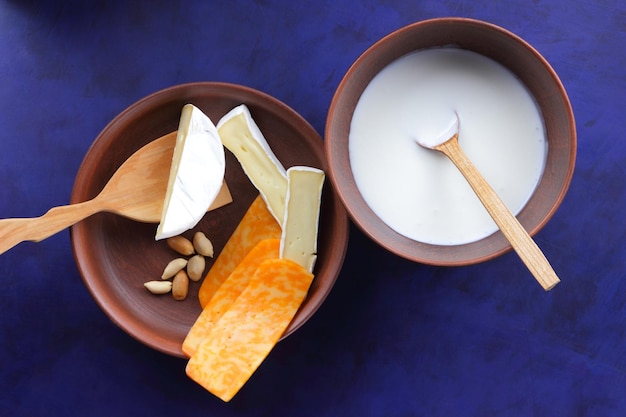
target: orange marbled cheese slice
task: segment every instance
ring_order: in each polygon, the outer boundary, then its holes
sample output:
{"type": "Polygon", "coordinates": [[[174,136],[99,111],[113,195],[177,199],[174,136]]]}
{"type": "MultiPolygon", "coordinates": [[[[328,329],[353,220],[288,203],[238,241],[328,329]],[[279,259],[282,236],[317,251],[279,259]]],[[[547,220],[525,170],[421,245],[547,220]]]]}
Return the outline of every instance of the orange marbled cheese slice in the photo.
{"type": "Polygon", "coordinates": [[[298,264],[287,259],[270,259],[261,263],[246,288],[219,320],[200,344],[186,366],[186,373],[193,380],[224,401],[229,401],[241,388],[271,351],[293,318],[306,296],[314,275],[298,264]]]}
{"type": "Polygon", "coordinates": [[[189,357],[193,355],[201,341],[205,338],[217,322],[242,292],[244,291],[258,267],[265,260],[279,258],[280,239],[264,239],[257,243],[219,288],[204,308],[185,338],[182,348],[183,352],[189,357]]]}
{"type": "Polygon", "coordinates": [[[264,200],[259,195],[252,203],[205,277],[199,290],[198,296],[201,306],[205,307],[218,289],[257,243],[265,239],[280,239],[282,231],[280,226],[269,211],[264,200]]]}

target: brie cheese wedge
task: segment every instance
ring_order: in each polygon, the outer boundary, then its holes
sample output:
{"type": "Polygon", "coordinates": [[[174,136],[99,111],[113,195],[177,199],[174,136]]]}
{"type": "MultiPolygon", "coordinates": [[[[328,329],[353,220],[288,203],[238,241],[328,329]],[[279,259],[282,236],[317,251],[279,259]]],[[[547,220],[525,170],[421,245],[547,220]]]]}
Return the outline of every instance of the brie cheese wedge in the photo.
{"type": "Polygon", "coordinates": [[[164,205],[160,223],[157,229],[156,240],[163,239],[178,235],[192,228],[200,221],[215,199],[222,187],[225,170],[225,152],[217,130],[210,118],[192,104],[187,104],[182,109],[164,205]]]}
{"type": "Polygon", "coordinates": [[[287,189],[287,180],[286,171],[271,149],[265,138],[253,119],[247,107],[243,104],[234,108],[219,121],[217,127],[221,139],[224,146],[233,153],[240,163],[244,171],[254,186],[258,189],[261,196],[266,203],[270,212],[279,224],[283,222],[287,189]]]}
{"type": "Polygon", "coordinates": [[[322,190],[325,177],[324,171],[316,168],[301,166],[294,166],[287,169],[288,183],[288,189],[286,199],[285,217],[283,222],[280,246],[280,257],[294,261],[312,273],[317,257],[317,244],[322,190]]]}

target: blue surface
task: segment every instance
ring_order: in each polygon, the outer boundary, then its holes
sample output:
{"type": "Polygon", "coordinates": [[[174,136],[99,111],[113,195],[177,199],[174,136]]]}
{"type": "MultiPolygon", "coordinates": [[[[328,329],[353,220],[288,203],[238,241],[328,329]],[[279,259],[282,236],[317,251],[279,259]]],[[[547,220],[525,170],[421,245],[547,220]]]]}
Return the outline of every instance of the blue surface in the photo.
{"type": "Polygon", "coordinates": [[[0,217],[38,216],[53,206],[67,203],[79,164],[93,139],[116,114],[143,96],[168,86],[193,81],[228,81],[253,87],[275,96],[300,112],[322,135],[331,96],[348,67],[372,43],[394,30],[421,19],[452,15],[478,18],[503,26],[527,40],[548,59],[566,86],[576,115],[579,139],[577,167],[570,190],[557,214],[535,238],[563,280],[552,292],[543,292],[513,253],[480,265],[458,268],[438,268],[411,263],[383,251],[353,227],[346,262],[335,288],[316,316],[295,334],[279,344],[232,403],[224,404],[184,376],[185,361],[155,352],[133,340],[106,318],[83,286],[73,260],[68,233],[62,233],[38,244],[23,243],[0,257],[0,416],[210,415],[227,416],[626,416],[626,228],[623,211],[626,204],[626,117],[626,5],[622,0],[452,1],[214,1],[50,2],[0,0],[0,217]]]}

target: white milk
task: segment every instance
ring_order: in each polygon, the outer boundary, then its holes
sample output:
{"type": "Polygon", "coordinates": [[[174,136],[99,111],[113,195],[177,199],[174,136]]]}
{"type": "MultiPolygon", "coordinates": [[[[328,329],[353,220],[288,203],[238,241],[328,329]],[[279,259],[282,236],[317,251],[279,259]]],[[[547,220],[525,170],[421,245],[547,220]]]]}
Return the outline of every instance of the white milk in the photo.
{"type": "Polygon", "coordinates": [[[442,153],[419,146],[416,142],[418,132],[440,133],[449,128],[450,113],[456,111],[459,117],[459,144],[477,168],[515,215],[528,201],[542,174],[547,151],[543,120],[532,96],[512,73],[496,62],[473,52],[454,48],[440,48],[421,51],[400,58],[382,70],[366,88],[355,109],[349,136],[349,156],[356,183],[365,201],[382,220],[397,232],[416,241],[444,245],[455,245],[476,241],[495,232],[497,227],[459,171],[442,153]]]}

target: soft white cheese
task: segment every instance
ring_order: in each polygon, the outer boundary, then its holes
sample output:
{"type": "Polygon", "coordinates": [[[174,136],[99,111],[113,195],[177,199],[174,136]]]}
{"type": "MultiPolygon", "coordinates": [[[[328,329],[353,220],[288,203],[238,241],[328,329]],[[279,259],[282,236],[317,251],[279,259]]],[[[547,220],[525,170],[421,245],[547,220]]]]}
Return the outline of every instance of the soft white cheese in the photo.
{"type": "Polygon", "coordinates": [[[223,145],[233,153],[240,163],[244,171],[254,186],[258,189],[261,196],[267,204],[268,208],[279,224],[283,222],[287,189],[287,176],[284,168],[271,149],[265,138],[253,119],[247,107],[243,104],[234,108],[219,121],[217,126],[223,145]]]}
{"type": "Polygon", "coordinates": [[[288,187],[280,248],[280,257],[292,260],[312,272],[317,258],[317,243],[322,190],[325,177],[324,172],[316,168],[301,166],[295,166],[287,169],[288,187]]]}
{"type": "Polygon", "coordinates": [[[161,221],[157,229],[156,238],[158,240],[178,235],[192,228],[200,221],[215,199],[222,187],[225,170],[225,152],[217,130],[211,119],[195,106],[188,104],[183,107],[180,120],[161,221]]]}

